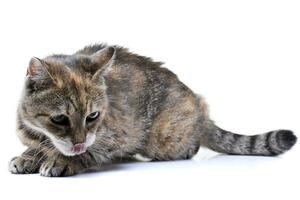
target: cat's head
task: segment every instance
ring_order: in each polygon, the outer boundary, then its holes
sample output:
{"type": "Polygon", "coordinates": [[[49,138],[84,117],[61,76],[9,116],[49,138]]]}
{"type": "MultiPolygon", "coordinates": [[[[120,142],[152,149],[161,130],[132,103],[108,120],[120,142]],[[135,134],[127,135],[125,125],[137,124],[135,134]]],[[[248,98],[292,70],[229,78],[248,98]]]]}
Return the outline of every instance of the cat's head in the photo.
{"type": "Polygon", "coordinates": [[[115,48],[111,47],[107,47],[89,55],[85,55],[77,54],[69,56],[51,56],[44,59],[32,58],[29,64],[27,71],[24,93],[19,108],[19,112],[21,123],[33,130],[38,134],[43,134],[48,137],[56,148],[65,155],[71,156],[83,153],[90,146],[94,143],[97,130],[101,124],[107,109],[107,99],[105,82],[103,76],[106,71],[113,65],[115,54],[115,48]]]}

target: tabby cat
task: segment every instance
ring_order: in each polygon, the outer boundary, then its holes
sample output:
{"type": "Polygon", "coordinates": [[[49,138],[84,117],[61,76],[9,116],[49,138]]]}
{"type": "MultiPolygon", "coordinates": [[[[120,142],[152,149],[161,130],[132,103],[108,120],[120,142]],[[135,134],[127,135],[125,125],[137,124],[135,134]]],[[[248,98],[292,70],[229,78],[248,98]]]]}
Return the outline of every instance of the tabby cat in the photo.
{"type": "Polygon", "coordinates": [[[201,145],[218,152],[227,154],[273,156],[281,154],[288,150],[295,144],[297,139],[293,132],[288,130],[277,130],[262,134],[249,136],[232,133],[217,127],[209,117],[206,104],[203,98],[195,94],[170,71],[162,67],[162,63],[153,61],[152,59],[131,53],[127,49],[118,46],[98,45],[91,45],[71,55],[52,55],[42,59],[33,57],[30,61],[26,77],[24,91],[22,95],[17,114],[17,125],[19,138],[28,148],[24,153],[10,161],[9,170],[15,174],[24,174],[39,173],[43,176],[55,177],[60,176],[69,176],[92,169],[98,168],[104,163],[109,163],[122,158],[131,158],[139,156],[145,159],[154,161],[188,159],[194,156],[201,145]]]}

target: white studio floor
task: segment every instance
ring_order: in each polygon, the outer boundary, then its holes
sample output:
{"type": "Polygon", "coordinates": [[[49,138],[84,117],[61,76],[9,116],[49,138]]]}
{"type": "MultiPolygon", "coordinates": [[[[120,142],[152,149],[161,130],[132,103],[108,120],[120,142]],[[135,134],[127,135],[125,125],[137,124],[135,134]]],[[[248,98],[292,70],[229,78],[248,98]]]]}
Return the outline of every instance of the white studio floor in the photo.
{"type": "Polygon", "coordinates": [[[118,164],[103,167],[101,172],[88,173],[66,178],[47,178],[37,175],[10,175],[6,169],[1,170],[1,179],[6,181],[1,182],[2,188],[0,199],[4,199],[9,196],[14,199],[61,199],[65,198],[72,199],[85,199],[99,197],[99,199],[155,199],[253,199],[296,199],[299,194],[299,159],[297,156],[300,149],[296,146],[292,151],[280,157],[233,156],[215,154],[215,153],[205,149],[200,149],[199,153],[192,160],[163,162],[151,162],[145,163],[141,162],[118,164]]]}

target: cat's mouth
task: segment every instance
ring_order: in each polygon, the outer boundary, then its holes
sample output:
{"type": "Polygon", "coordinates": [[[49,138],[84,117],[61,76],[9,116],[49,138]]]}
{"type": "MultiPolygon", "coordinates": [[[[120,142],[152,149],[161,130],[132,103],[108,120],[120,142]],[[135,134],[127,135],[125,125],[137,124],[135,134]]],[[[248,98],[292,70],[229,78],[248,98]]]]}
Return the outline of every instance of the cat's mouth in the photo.
{"type": "Polygon", "coordinates": [[[60,140],[54,139],[52,141],[55,146],[60,152],[66,156],[73,156],[82,154],[86,152],[88,147],[89,147],[94,143],[95,139],[95,134],[88,134],[84,143],[80,143],[74,144],[68,139],[58,139],[60,140]]]}
{"type": "Polygon", "coordinates": [[[86,144],[84,143],[77,143],[79,144],[75,144],[71,149],[71,152],[75,154],[76,155],[78,155],[86,152],[87,148],[86,144]]]}

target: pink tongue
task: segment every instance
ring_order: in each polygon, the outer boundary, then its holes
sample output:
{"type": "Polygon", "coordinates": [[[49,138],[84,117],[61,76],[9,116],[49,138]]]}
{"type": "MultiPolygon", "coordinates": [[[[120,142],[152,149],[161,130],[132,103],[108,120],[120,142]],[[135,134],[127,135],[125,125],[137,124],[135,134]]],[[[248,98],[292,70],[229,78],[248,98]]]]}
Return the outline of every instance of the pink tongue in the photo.
{"type": "Polygon", "coordinates": [[[81,152],[84,148],[84,144],[80,143],[79,144],[75,144],[72,148],[72,152],[77,153],[81,152]]]}

